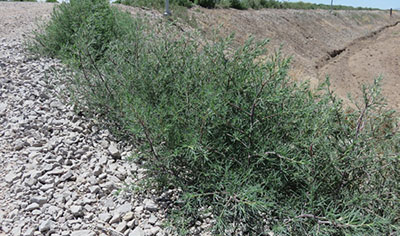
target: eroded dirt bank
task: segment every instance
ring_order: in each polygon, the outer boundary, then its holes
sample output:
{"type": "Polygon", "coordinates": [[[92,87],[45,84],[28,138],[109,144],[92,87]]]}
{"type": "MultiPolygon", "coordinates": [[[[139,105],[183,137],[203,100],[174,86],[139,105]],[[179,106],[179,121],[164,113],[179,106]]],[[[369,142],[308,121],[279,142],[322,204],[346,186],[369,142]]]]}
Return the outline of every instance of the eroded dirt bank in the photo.
{"type": "Polygon", "coordinates": [[[355,43],[346,47],[344,51],[338,56],[329,61],[318,70],[318,74],[320,78],[326,75],[330,76],[333,88],[340,97],[347,97],[347,93],[351,92],[352,96],[358,100],[362,97],[359,88],[364,84],[371,84],[375,78],[382,76],[382,91],[385,96],[390,107],[400,111],[400,24],[396,24],[395,26],[387,28],[378,34],[371,37],[355,41],[355,43]]]}
{"type": "Polygon", "coordinates": [[[191,13],[202,30],[207,33],[211,32],[213,28],[219,27],[219,31],[225,36],[235,32],[238,44],[242,43],[251,35],[258,39],[270,38],[270,49],[275,49],[283,45],[283,55],[293,57],[292,68],[290,74],[295,80],[310,80],[312,86],[316,86],[319,82],[324,81],[326,76],[330,76],[332,85],[338,95],[345,99],[348,93],[358,95],[360,90],[360,83],[370,83],[375,78],[381,74],[384,78],[383,92],[391,106],[400,110],[399,80],[400,74],[400,69],[398,56],[400,52],[400,26],[396,24],[400,21],[400,13],[395,12],[391,18],[388,11],[335,11],[331,13],[325,10],[278,10],[272,9],[243,11],[228,9],[192,9],[191,13]]]}

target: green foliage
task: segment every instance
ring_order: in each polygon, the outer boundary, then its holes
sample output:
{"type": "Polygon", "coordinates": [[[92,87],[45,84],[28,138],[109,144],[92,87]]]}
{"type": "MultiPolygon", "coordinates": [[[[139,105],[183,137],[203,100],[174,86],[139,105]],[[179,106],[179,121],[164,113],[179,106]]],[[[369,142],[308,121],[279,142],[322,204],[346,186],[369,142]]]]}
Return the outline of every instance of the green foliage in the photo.
{"type": "MultiPolygon", "coordinates": [[[[230,0],[231,2],[230,7],[240,9],[245,9],[249,8],[256,9],[268,8],[283,9],[304,9],[308,10],[317,9],[321,9],[330,10],[332,6],[325,4],[318,4],[302,2],[303,1],[297,2],[290,2],[284,1],[282,2],[274,0],[230,0]]],[[[363,8],[359,7],[357,8],[349,6],[334,5],[332,10],[377,10],[372,8],[363,8]]]]}
{"type": "MultiPolygon", "coordinates": [[[[170,10],[172,14],[169,19],[175,20],[179,19],[180,21],[193,27],[196,28],[197,24],[197,23],[194,17],[189,14],[187,9],[193,5],[193,2],[189,0],[170,0],[170,10]]],[[[154,8],[162,12],[165,10],[165,1],[163,0],[121,0],[122,4],[123,4],[136,7],[143,7],[154,8]]]]}
{"type": "Polygon", "coordinates": [[[59,1],[55,0],[46,0],[46,2],[57,3],[59,1]]]}
{"type": "MultiPolygon", "coordinates": [[[[189,7],[194,3],[203,7],[210,8],[218,7],[227,8],[234,8],[244,10],[249,8],[256,9],[268,8],[285,9],[331,9],[331,5],[321,4],[317,4],[301,2],[291,2],[272,0],[170,0],[171,5],[189,7]]],[[[158,9],[162,9],[164,5],[164,0],[121,0],[122,3],[127,5],[145,7],[153,7],[158,9]]],[[[348,6],[334,5],[333,10],[377,10],[370,8],[362,8],[360,7],[356,8],[348,6]]]]}
{"type": "Polygon", "coordinates": [[[210,8],[214,8],[216,4],[216,1],[214,0],[196,0],[195,3],[203,7],[210,8]]]}
{"type": "Polygon", "coordinates": [[[72,100],[77,108],[102,122],[116,134],[137,143],[143,152],[150,179],[161,189],[182,188],[181,200],[171,211],[171,225],[183,235],[192,234],[187,230],[209,213],[213,215],[213,234],[218,235],[258,235],[270,231],[280,235],[388,235],[399,233],[400,162],[399,147],[400,135],[396,132],[397,122],[394,113],[385,109],[377,81],[372,87],[364,87],[364,100],[356,110],[344,112],[341,102],[332,95],[328,81],[315,93],[305,84],[296,85],[286,76],[290,61],[281,57],[279,52],[264,60],[266,41],[258,42],[252,39],[238,49],[232,49],[232,38],[216,39],[212,42],[199,40],[197,35],[179,35],[168,25],[152,25],[144,19],[136,18],[114,10],[101,1],[83,0],[61,5],[56,9],[49,24],[35,36],[32,47],[38,52],[66,59],[74,75],[70,85],[72,100]]]}
{"type": "Polygon", "coordinates": [[[241,2],[243,1],[237,0],[230,0],[230,7],[237,9],[238,9],[242,10],[247,9],[246,6],[247,5],[241,2]]]}
{"type": "Polygon", "coordinates": [[[121,32],[120,28],[114,27],[116,23],[115,10],[111,9],[107,0],[71,0],[69,4],[65,2],[55,7],[51,17],[51,22],[41,26],[39,30],[35,32],[34,40],[36,45],[40,45],[43,47],[35,47],[45,53],[52,56],[61,56],[65,58],[73,58],[79,56],[73,53],[79,39],[84,38],[90,39],[86,45],[96,52],[95,59],[104,52],[111,39],[117,37],[121,32]]]}
{"type": "Polygon", "coordinates": [[[150,0],[152,1],[144,0],[121,0],[121,3],[127,5],[131,6],[144,7],[162,8],[165,5],[164,0],[150,0]]]}
{"type": "MultiPolygon", "coordinates": [[[[121,3],[126,5],[140,7],[150,7],[158,9],[163,9],[165,5],[165,0],[121,0],[121,3]]],[[[172,7],[176,6],[191,7],[192,5],[192,1],[188,0],[170,0],[169,2],[172,7]]]]}

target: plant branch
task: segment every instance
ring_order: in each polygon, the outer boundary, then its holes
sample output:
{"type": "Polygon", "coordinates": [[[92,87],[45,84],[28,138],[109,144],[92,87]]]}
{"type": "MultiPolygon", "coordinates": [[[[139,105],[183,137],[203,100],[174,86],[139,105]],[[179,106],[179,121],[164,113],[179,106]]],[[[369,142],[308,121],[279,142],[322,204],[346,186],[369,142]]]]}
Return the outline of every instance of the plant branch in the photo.
{"type": "Polygon", "coordinates": [[[146,125],[145,125],[143,120],[137,115],[137,118],[144,131],[145,136],[150,146],[151,151],[156,158],[159,159],[159,157],[154,147],[154,145],[152,139],[150,138],[150,134],[148,129],[146,125]]]}
{"type": "Polygon", "coordinates": [[[98,68],[96,64],[96,63],[92,57],[92,56],[89,51],[89,49],[87,49],[87,53],[89,58],[91,62],[91,63],[98,74],[104,85],[106,89],[109,94],[110,95],[112,96],[111,90],[109,88],[104,77],[103,76],[103,75],[98,68]]]}
{"type": "Polygon", "coordinates": [[[331,221],[329,220],[325,217],[321,217],[310,214],[302,214],[294,218],[307,218],[316,220],[318,224],[326,225],[330,225],[341,228],[346,228],[351,227],[351,225],[345,224],[340,224],[334,221],[331,221]]]}

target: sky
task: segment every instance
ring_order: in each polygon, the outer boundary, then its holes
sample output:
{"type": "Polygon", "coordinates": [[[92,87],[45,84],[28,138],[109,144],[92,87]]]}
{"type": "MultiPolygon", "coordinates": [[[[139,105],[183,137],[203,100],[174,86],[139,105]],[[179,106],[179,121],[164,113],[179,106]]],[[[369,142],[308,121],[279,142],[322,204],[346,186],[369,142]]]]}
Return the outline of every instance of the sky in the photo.
{"type": "MultiPolygon", "coordinates": [[[[344,5],[358,7],[367,7],[385,9],[389,9],[391,8],[396,9],[400,9],[400,0],[333,0],[334,5],[344,5]]],[[[331,0],[302,0],[303,2],[318,3],[326,4],[330,5],[331,4],[331,0]]],[[[298,2],[298,0],[282,0],[285,1],[294,2],[298,2]]]]}

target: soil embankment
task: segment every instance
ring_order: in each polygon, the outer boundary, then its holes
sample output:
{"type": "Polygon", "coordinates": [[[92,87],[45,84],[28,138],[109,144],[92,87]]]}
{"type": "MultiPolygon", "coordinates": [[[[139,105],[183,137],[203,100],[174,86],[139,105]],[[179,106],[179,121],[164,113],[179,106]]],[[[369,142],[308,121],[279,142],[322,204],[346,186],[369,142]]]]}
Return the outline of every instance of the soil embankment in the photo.
{"type": "Polygon", "coordinates": [[[354,98],[360,99],[361,93],[359,89],[363,84],[371,84],[375,78],[382,76],[382,91],[385,96],[390,107],[400,111],[400,105],[400,24],[395,24],[370,37],[360,39],[345,48],[341,54],[331,60],[327,61],[322,67],[318,69],[318,75],[320,78],[326,75],[330,76],[333,89],[337,95],[345,98],[350,91],[354,98]]]}
{"type": "Polygon", "coordinates": [[[312,86],[316,86],[320,82],[324,81],[326,76],[330,76],[332,85],[337,95],[345,99],[348,93],[353,93],[357,98],[362,83],[370,83],[378,76],[383,76],[383,93],[388,99],[389,106],[400,110],[400,68],[398,56],[400,52],[400,28],[398,24],[400,20],[400,13],[395,11],[391,18],[388,11],[335,11],[331,13],[325,10],[278,10],[272,9],[243,11],[228,9],[219,9],[215,10],[194,8],[191,13],[200,27],[206,34],[212,32],[212,28],[218,28],[223,35],[236,34],[236,43],[242,43],[251,35],[258,39],[270,38],[270,48],[275,49],[283,46],[283,55],[294,57],[290,74],[295,80],[310,80],[312,86]]]}

